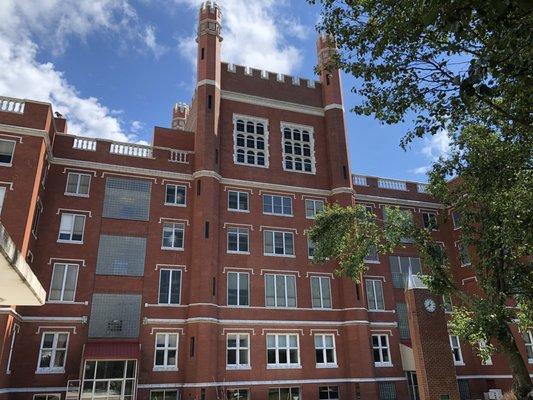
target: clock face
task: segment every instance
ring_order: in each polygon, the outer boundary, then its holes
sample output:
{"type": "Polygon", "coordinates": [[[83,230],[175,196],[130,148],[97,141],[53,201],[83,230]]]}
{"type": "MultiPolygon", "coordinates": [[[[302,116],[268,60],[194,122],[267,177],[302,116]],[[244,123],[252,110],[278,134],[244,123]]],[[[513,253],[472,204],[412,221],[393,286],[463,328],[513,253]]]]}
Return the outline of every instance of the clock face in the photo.
{"type": "Polygon", "coordinates": [[[428,298],[424,300],[424,306],[427,311],[432,313],[433,312],[436,310],[436,304],[434,300],[430,298],[428,298]]]}

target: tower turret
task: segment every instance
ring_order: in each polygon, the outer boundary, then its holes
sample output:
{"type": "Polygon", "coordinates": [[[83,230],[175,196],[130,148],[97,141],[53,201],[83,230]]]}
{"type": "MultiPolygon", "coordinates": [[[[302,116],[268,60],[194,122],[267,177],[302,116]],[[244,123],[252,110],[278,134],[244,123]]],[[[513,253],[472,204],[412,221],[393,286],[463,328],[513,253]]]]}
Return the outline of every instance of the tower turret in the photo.
{"type": "Polygon", "coordinates": [[[172,118],[171,125],[172,129],[184,129],[186,121],[189,114],[189,106],[185,103],[179,102],[174,105],[172,112],[172,118]]]}

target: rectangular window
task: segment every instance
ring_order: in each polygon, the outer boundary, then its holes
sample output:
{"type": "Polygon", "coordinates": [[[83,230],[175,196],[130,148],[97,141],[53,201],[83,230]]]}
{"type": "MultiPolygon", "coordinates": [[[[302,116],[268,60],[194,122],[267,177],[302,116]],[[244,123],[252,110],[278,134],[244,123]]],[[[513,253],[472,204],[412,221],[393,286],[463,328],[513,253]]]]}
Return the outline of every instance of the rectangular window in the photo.
{"type": "Polygon", "coordinates": [[[243,212],[249,212],[249,193],[247,192],[230,190],[228,193],[228,210],[232,211],[243,212]]]}
{"type": "Polygon", "coordinates": [[[420,258],[416,257],[396,256],[390,256],[389,258],[392,277],[393,285],[394,288],[404,288],[406,282],[410,272],[414,275],[421,273],[421,267],[420,258]]]}
{"type": "Polygon", "coordinates": [[[263,235],[264,237],[264,255],[283,256],[287,256],[291,257],[294,256],[294,232],[265,230],[263,235]]]}
{"type": "Polygon", "coordinates": [[[324,201],[321,200],[307,199],[305,201],[305,208],[306,218],[309,219],[315,219],[316,215],[324,210],[324,201]]]}
{"type": "Polygon", "coordinates": [[[249,228],[232,227],[227,229],[227,253],[242,253],[249,254],[249,228]]]}
{"type": "Polygon", "coordinates": [[[269,388],[268,395],[268,400],[301,400],[300,392],[300,388],[296,387],[286,387],[282,388],[269,388]]]}
{"type": "Polygon", "coordinates": [[[164,222],[163,226],[162,249],[179,250],[184,250],[184,235],[185,227],[184,223],[178,223],[164,222]]]}
{"type": "Polygon", "coordinates": [[[158,304],[172,304],[176,305],[180,304],[180,300],[181,278],[182,271],[178,269],[160,269],[160,276],[159,289],[158,304]]]}
{"type": "Polygon", "coordinates": [[[266,214],[278,215],[287,216],[293,216],[292,198],[288,196],[270,195],[265,194],[263,197],[263,213],[266,214]]]}
{"type": "MultiPolygon", "coordinates": [[[[102,400],[107,399],[117,399],[132,400],[135,394],[136,374],[136,360],[115,360],[111,361],[97,360],[87,360],[85,364],[83,379],[83,393],[82,398],[86,399],[85,394],[89,394],[89,398],[93,398],[91,394],[95,393],[95,397],[102,400]]],[[[157,400],[176,400],[176,397],[156,397],[157,400]]],[[[171,396],[169,391],[165,391],[171,396]]]]}
{"type": "Polygon", "coordinates": [[[231,306],[249,306],[249,274],[246,272],[228,272],[227,279],[227,304],[231,306]]]}
{"type": "Polygon", "coordinates": [[[283,134],[282,142],[283,148],[283,166],[284,170],[288,171],[308,173],[316,173],[314,147],[313,128],[309,126],[301,126],[284,123],[282,123],[281,127],[283,134]]]}
{"type": "Polygon", "coordinates": [[[334,335],[332,334],[315,334],[314,337],[315,350],[316,362],[317,367],[336,367],[337,365],[335,346],[334,335]]]}
{"type": "Polygon", "coordinates": [[[0,139],[0,166],[10,166],[12,165],[13,157],[15,146],[16,141],[6,140],[0,139]]]}
{"type": "Polygon", "coordinates": [[[469,257],[468,247],[462,243],[458,242],[457,245],[458,250],[459,254],[459,259],[461,267],[464,267],[472,265],[471,264],[470,255],[469,257]]]}
{"type": "Polygon", "coordinates": [[[64,372],[68,343],[69,333],[65,332],[43,332],[40,348],[38,365],[37,372],[45,373],[64,372]]]}
{"type": "Polygon", "coordinates": [[[178,333],[156,333],[155,344],[154,365],[154,369],[178,369],[178,364],[177,362],[178,358],[178,333]]]}
{"type": "Polygon", "coordinates": [[[523,337],[525,345],[527,357],[528,359],[528,363],[533,364],[533,333],[531,330],[527,330],[529,331],[524,332],[523,337]]]}
{"type": "Polygon", "coordinates": [[[226,392],[226,400],[250,400],[250,394],[248,389],[228,389],[226,392]]]}
{"type": "Polygon", "coordinates": [[[316,247],[316,243],[312,241],[308,236],[307,238],[307,243],[308,257],[309,259],[313,259],[315,252],[316,247]]]}
{"type": "Polygon", "coordinates": [[[73,302],[75,299],[75,295],[78,273],[78,265],[74,264],[55,263],[53,269],[51,283],[49,294],[49,301],[56,301],[73,302]]]}
{"type": "Polygon", "coordinates": [[[42,204],[40,200],[37,200],[36,206],[35,213],[32,225],[32,235],[37,236],[39,225],[40,219],[42,214],[43,208],[42,204]]]}
{"type": "Polygon", "coordinates": [[[410,339],[410,333],[409,329],[408,316],[407,307],[406,303],[396,303],[396,314],[397,320],[400,339],[410,339]]]}
{"type": "Polygon", "coordinates": [[[57,394],[36,394],[33,396],[33,400],[61,400],[61,395],[57,394]]]}
{"type": "Polygon", "coordinates": [[[89,196],[89,191],[91,178],[91,174],[85,174],[73,172],[69,172],[67,178],[65,193],[66,194],[74,196],[87,197],[89,196]]]}
{"type": "Polygon", "coordinates": [[[265,303],[267,307],[296,307],[296,283],[294,275],[266,274],[265,277],[265,285],[266,299],[265,303]]]}
{"type": "Polygon", "coordinates": [[[165,194],[165,205],[184,206],[186,205],[186,186],[182,185],[171,184],[167,184],[165,194]]]}
{"type": "Polygon", "coordinates": [[[450,295],[443,295],[443,303],[444,311],[447,312],[453,312],[453,306],[452,299],[450,295]]]}
{"type": "Polygon", "coordinates": [[[227,336],[227,355],[226,359],[228,368],[250,368],[249,356],[250,352],[249,338],[249,334],[241,333],[229,333],[227,336]]]}
{"type": "Polygon", "coordinates": [[[319,389],[319,400],[339,400],[339,391],[337,386],[320,386],[319,389]]]}
{"type": "Polygon", "coordinates": [[[423,220],[423,224],[426,229],[435,230],[436,230],[438,226],[437,223],[437,218],[435,213],[431,212],[423,212],[422,214],[423,220]]]}
{"type": "Polygon", "coordinates": [[[0,212],[1,214],[4,202],[6,191],[6,187],[2,186],[0,186],[0,212]]]}
{"type": "Polygon", "coordinates": [[[461,214],[457,211],[452,211],[452,220],[454,229],[460,229],[462,226],[462,219],[461,214]]]}
{"type": "Polygon", "coordinates": [[[373,356],[375,367],[392,366],[391,357],[390,359],[389,340],[388,335],[384,334],[372,334],[372,340],[373,356]]]}
{"type": "Polygon", "coordinates": [[[315,308],[331,308],[332,306],[331,296],[330,277],[312,276],[310,279],[311,285],[312,307],[315,308]]]}
{"type": "Polygon", "coordinates": [[[382,280],[378,279],[366,279],[365,282],[366,290],[368,305],[368,309],[374,311],[381,310],[385,310],[384,299],[383,293],[382,280]]]}
{"type": "Polygon", "coordinates": [[[150,400],[179,400],[178,391],[176,390],[155,390],[150,392],[150,400]]]}
{"type": "Polygon", "coordinates": [[[61,219],[60,228],[58,238],[58,242],[83,243],[84,229],[86,216],[81,214],[61,213],[61,219]]]}
{"type": "Polygon", "coordinates": [[[267,342],[267,367],[291,367],[300,366],[299,355],[299,339],[297,334],[267,334],[266,340],[267,342]]]}
{"type": "Polygon", "coordinates": [[[449,335],[449,339],[455,365],[464,365],[461,348],[460,344],[459,337],[454,335],[449,335]]]}
{"type": "Polygon", "coordinates": [[[378,383],[379,395],[379,400],[396,400],[397,398],[395,387],[395,383],[393,382],[380,382],[378,383]]]}
{"type": "Polygon", "coordinates": [[[234,164],[240,164],[268,168],[268,120],[247,117],[234,115],[233,121],[234,123],[234,164]]]}
{"type": "Polygon", "coordinates": [[[126,179],[122,178],[108,177],[106,181],[106,185],[103,212],[103,217],[107,218],[124,219],[130,220],[149,221],[151,191],[151,182],[143,180],[126,179]]]}
{"type": "Polygon", "coordinates": [[[376,248],[377,247],[371,246],[367,255],[364,260],[365,262],[370,263],[379,263],[379,255],[376,248]]]}

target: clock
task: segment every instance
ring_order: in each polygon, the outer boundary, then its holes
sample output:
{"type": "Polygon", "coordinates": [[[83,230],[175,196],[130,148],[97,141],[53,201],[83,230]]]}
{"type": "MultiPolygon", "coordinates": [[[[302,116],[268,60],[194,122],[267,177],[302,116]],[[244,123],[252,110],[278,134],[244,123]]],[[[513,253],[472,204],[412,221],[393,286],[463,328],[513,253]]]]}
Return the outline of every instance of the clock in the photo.
{"type": "Polygon", "coordinates": [[[433,299],[429,298],[426,298],[424,301],[424,306],[427,311],[431,313],[433,313],[436,309],[436,303],[433,299]]]}

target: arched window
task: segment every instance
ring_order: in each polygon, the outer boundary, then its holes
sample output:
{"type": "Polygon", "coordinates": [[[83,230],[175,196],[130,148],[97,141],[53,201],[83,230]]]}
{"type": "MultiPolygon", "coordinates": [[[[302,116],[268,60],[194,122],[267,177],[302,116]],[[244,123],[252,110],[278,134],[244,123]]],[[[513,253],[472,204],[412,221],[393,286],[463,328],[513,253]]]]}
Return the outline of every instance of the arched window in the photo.
{"type": "Polygon", "coordinates": [[[282,123],[281,128],[283,135],[282,141],[283,151],[283,166],[284,170],[289,171],[308,173],[315,173],[315,162],[314,147],[313,128],[295,125],[287,123],[282,123]]]}

